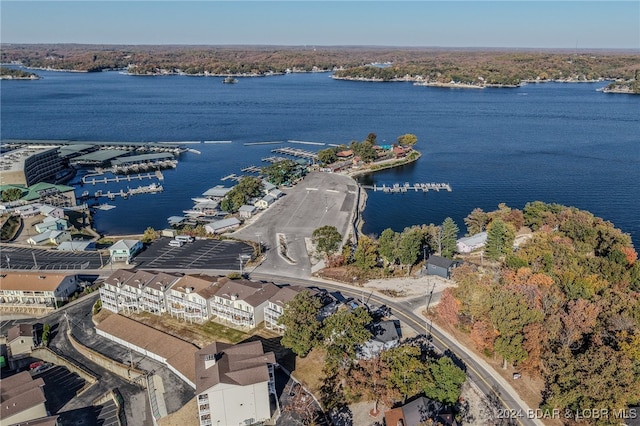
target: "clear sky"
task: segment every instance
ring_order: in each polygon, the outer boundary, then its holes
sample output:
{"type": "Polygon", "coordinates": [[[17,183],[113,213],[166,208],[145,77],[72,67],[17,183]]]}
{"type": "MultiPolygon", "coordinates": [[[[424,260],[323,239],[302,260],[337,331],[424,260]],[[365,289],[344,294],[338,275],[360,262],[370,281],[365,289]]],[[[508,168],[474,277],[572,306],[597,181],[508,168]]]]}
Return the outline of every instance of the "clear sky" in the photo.
{"type": "Polygon", "coordinates": [[[238,45],[313,45],[317,46],[348,45],[474,47],[585,48],[615,48],[640,50],[640,1],[359,1],[116,1],[54,1],[0,0],[1,42],[7,43],[167,44],[238,45]]]}

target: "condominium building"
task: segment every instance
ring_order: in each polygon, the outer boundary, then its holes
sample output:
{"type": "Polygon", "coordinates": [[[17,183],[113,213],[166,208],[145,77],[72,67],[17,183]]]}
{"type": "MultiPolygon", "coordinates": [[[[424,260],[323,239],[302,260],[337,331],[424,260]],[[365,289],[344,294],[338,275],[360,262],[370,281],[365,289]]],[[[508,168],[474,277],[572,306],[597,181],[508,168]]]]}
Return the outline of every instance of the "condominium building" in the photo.
{"type": "Polygon", "coordinates": [[[0,165],[2,173],[0,173],[0,184],[19,184],[28,186],[45,181],[54,182],[57,174],[64,169],[63,163],[58,154],[58,146],[34,146],[29,145],[24,147],[3,153],[0,157],[0,165]]]}
{"type": "Polygon", "coordinates": [[[195,355],[196,388],[199,422],[200,426],[221,425],[249,425],[260,424],[271,419],[272,413],[270,394],[275,394],[273,367],[276,361],[273,352],[265,353],[261,341],[255,341],[234,345],[216,342],[197,351],[195,355]]]}
{"type": "Polygon", "coordinates": [[[272,297],[268,301],[268,303],[264,310],[264,322],[265,328],[276,331],[280,333],[284,332],[285,327],[279,324],[278,325],[278,320],[283,313],[285,304],[294,299],[296,295],[305,290],[305,288],[298,286],[291,286],[287,287],[283,287],[272,297]]]}
{"type": "Polygon", "coordinates": [[[179,275],[174,275],[166,273],[158,273],[152,278],[142,290],[142,293],[139,299],[139,309],[145,311],[159,315],[166,312],[166,292],[182,277],[179,275]]]}
{"type": "Polygon", "coordinates": [[[67,275],[58,273],[38,272],[2,272],[0,275],[0,307],[30,307],[57,308],[59,302],[67,301],[70,296],[78,289],[79,280],[77,275],[67,275]]]}
{"type": "Polygon", "coordinates": [[[208,300],[218,291],[217,282],[217,278],[203,275],[196,276],[192,275],[185,275],[167,291],[166,296],[167,309],[170,315],[192,322],[203,322],[210,317],[208,306],[208,300]]]}
{"type": "Polygon", "coordinates": [[[222,320],[227,323],[238,326],[252,328],[264,320],[264,309],[268,304],[269,299],[277,293],[280,288],[272,283],[268,283],[264,284],[251,281],[245,279],[233,280],[223,277],[218,280],[220,288],[209,303],[211,314],[215,316],[217,320],[222,320]]]}

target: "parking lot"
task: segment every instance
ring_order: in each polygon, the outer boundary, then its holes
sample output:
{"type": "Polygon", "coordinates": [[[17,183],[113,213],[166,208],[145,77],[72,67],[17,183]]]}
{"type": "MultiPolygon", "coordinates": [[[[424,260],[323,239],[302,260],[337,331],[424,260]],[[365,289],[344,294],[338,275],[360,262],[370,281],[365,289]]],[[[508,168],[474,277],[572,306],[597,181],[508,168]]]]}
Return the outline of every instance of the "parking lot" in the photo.
{"type": "Polygon", "coordinates": [[[29,270],[33,269],[57,271],[91,269],[98,269],[108,263],[108,256],[101,255],[99,252],[70,252],[14,246],[7,244],[0,245],[0,268],[4,269],[21,270],[29,270]]]}
{"type": "Polygon", "coordinates": [[[136,256],[132,262],[137,268],[160,269],[203,269],[240,270],[240,256],[243,255],[243,263],[246,264],[247,256],[253,257],[253,248],[248,244],[236,241],[222,240],[198,240],[185,244],[180,247],[169,246],[170,238],[163,238],[154,242],[147,248],[136,256]]]}

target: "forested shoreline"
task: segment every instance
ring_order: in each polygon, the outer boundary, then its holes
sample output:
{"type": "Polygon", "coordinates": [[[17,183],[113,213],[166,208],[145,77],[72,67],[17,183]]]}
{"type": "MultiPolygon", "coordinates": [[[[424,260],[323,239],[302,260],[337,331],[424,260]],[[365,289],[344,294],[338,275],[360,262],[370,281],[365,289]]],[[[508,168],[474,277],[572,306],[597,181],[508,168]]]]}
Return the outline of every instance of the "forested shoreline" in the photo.
{"type": "Polygon", "coordinates": [[[165,75],[170,74],[259,76],[297,72],[333,71],[335,78],[372,81],[412,81],[422,83],[447,84],[453,82],[484,87],[499,86],[512,86],[527,82],[564,81],[573,82],[607,80],[615,81],[614,91],[629,93],[640,93],[638,74],[640,70],[640,54],[626,51],[549,50],[453,49],[418,48],[357,47],[225,46],[160,46],[86,45],[67,44],[45,45],[2,45],[1,61],[37,69],[81,71],[125,70],[132,75],[165,75]]]}

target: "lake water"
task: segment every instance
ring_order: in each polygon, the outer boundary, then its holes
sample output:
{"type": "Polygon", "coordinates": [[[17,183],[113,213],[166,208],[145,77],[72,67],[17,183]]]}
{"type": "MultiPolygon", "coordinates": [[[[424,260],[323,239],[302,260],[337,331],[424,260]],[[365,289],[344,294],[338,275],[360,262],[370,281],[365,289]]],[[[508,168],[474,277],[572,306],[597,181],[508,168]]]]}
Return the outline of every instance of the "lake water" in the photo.
{"type": "MultiPolygon", "coordinates": [[[[367,184],[450,182],[454,192],[390,194],[369,192],[363,232],[378,234],[388,226],[398,231],[413,224],[440,223],[449,215],[465,233],[463,218],[476,207],[493,211],[501,201],[517,209],[534,200],[572,205],[609,220],[637,241],[640,231],[640,96],[605,94],[595,91],[607,83],[525,85],[521,88],[472,90],[418,87],[408,83],[375,83],[334,81],[325,73],[239,79],[239,84],[222,84],[222,78],[177,76],[155,77],[132,77],[113,72],[85,73],[37,72],[45,78],[37,81],[1,81],[1,135],[3,139],[70,139],[86,141],[181,141],[232,140],[231,144],[190,144],[202,154],[185,153],[175,170],[165,171],[164,192],[113,202],[118,208],[96,213],[96,226],[101,233],[140,233],[148,226],[163,229],[170,215],[180,215],[194,204],[190,200],[211,187],[223,183],[220,178],[249,165],[266,165],[260,161],[277,145],[243,146],[247,142],[299,140],[338,144],[363,139],[372,131],[381,143],[392,143],[400,134],[415,133],[423,158],[411,165],[361,178],[367,184]]],[[[120,190],[124,184],[90,186],[86,189],[120,190]]],[[[323,147],[294,145],[313,150],[323,147]]]]}

